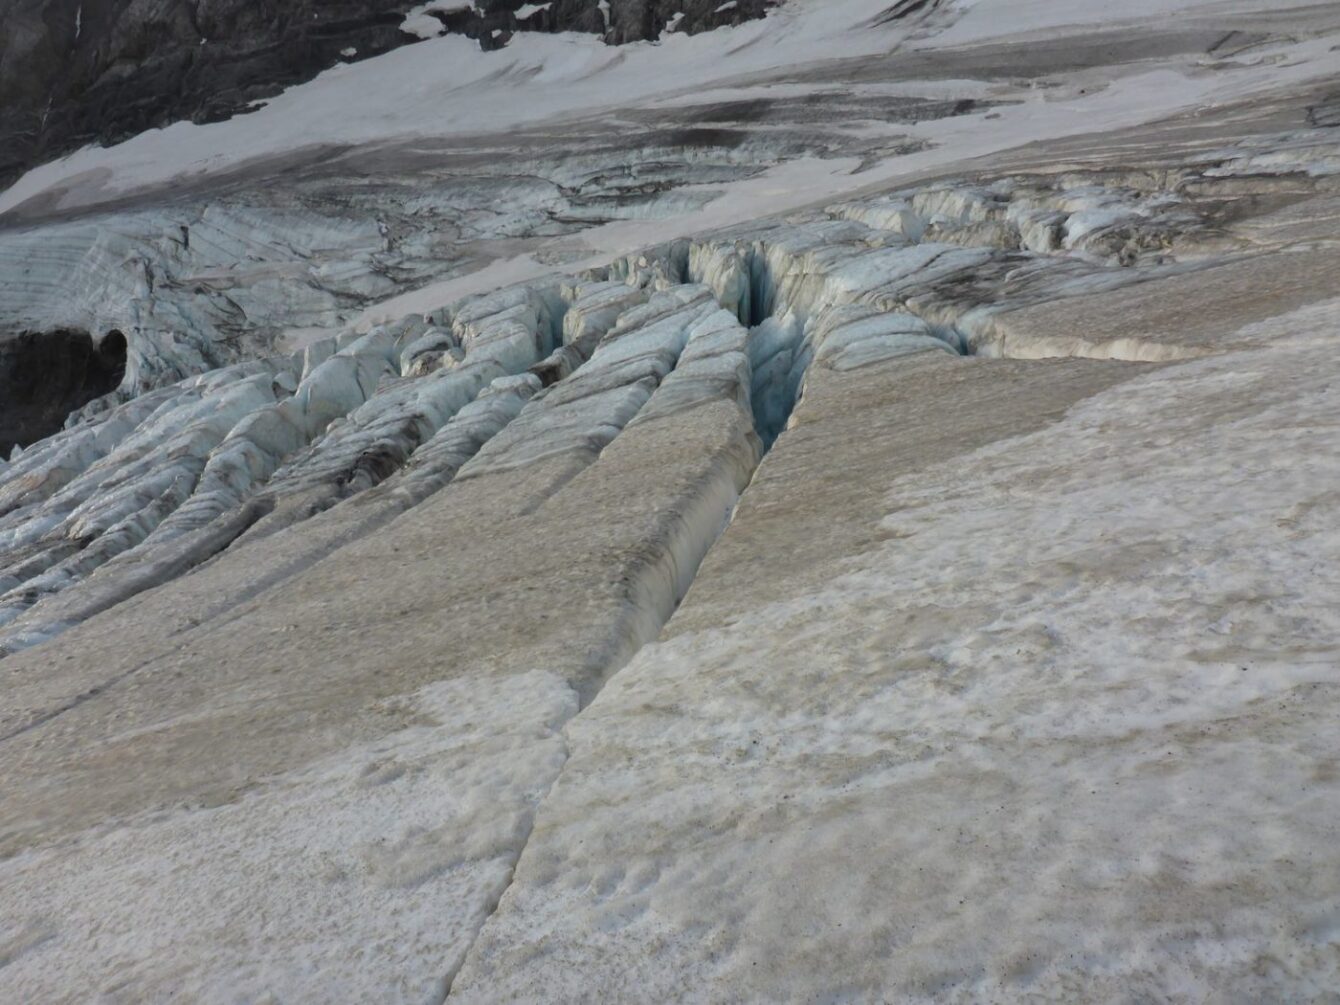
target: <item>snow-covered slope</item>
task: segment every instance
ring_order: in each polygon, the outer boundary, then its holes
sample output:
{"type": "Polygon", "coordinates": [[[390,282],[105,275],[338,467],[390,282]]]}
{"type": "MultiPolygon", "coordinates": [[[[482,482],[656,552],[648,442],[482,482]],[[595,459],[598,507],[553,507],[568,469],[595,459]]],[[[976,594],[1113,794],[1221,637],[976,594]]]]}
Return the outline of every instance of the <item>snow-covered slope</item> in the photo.
{"type": "Polygon", "coordinates": [[[568,36],[519,39],[497,54],[438,38],[329,73],[230,123],[174,127],[38,169],[4,196],[11,226],[0,232],[0,318],[17,331],[73,330],[126,339],[125,382],[0,468],[0,999],[20,1000],[736,1001],[1323,1000],[1336,982],[1340,752],[1334,739],[1337,463],[1331,401],[1340,332],[1340,135],[1333,92],[1340,12],[1322,7],[1200,2],[788,2],[763,22],[614,51],[568,36]]]}
{"type": "Polygon", "coordinates": [[[550,0],[539,5],[518,0],[361,0],[158,0],[132,3],[125,0],[8,0],[0,9],[0,182],[7,184],[23,170],[92,142],[115,142],[176,121],[214,122],[249,111],[255,104],[342,62],[371,58],[420,39],[449,34],[468,39],[484,50],[503,49],[517,32],[581,32],[612,45],[677,33],[696,33],[765,16],[773,0],[550,0]]]}
{"type": "MultiPolygon", "coordinates": [[[[1335,55],[1316,29],[1333,27],[1335,15],[1323,8],[1307,17],[1308,5],[1279,9],[1248,0],[1147,0],[1118,6],[1094,0],[1060,4],[1035,0],[948,0],[922,5],[884,5],[877,0],[790,0],[765,20],[697,35],[614,48],[580,34],[520,37],[504,53],[483,53],[471,41],[450,35],[403,48],[381,58],[337,67],[308,84],[292,88],[252,114],[209,125],[179,123],[107,149],[89,149],[30,172],[0,198],[0,213],[42,195],[41,210],[86,206],[147,185],[213,175],[232,167],[310,147],[338,147],[433,137],[473,137],[651,104],[681,107],[752,96],[753,87],[798,80],[803,94],[825,82],[850,93],[897,97],[899,92],[872,86],[863,58],[877,57],[889,79],[898,83],[900,56],[913,68],[923,69],[926,53],[945,52],[935,69],[903,84],[911,95],[951,72],[961,94],[981,94],[974,63],[989,65],[997,53],[955,54],[960,47],[1011,44],[1028,47],[1040,37],[1073,38],[1080,61],[1119,71],[1080,93],[1052,76],[1057,69],[1081,70],[1084,66],[1049,66],[1056,53],[1015,54],[1015,77],[1030,77],[1035,97],[1028,119],[1045,109],[1047,122],[1020,130],[1021,122],[975,123],[977,130],[1001,136],[994,145],[951,150],[948,158],[1082,129],[1093,131],[1159,118],[1215,97],[1232,98],[1262,87],[1335,74],[1335,55]],[[1216,59],[1214,29],[1237,28],[1245,37],[1216,59]],[[1090,31],[1107,35],[1110,63],[1084,52],[1090,31]],[[1185,36],[1203,32],[1208,44],[1198,48],[1185,36]],[[902,6],[911,12],[897,19],[881,16],[902,6]],[[1165,34],[1177,39],[1171,54],[1165,34]]],[[[909,134],[936,140],[934,130],[909,134]]]]}

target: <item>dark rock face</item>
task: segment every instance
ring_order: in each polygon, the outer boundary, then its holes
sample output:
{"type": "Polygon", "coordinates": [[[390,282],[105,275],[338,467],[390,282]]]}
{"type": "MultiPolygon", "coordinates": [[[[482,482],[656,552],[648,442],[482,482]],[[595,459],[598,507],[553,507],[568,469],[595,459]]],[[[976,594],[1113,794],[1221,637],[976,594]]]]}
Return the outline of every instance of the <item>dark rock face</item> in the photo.
{"type": "Polygon", "coordinates": [[[24,333],[0,342],[0,455],[7,457],[15,445],[25,446],[60,430],[68,414],[115,389],[121,381],[126,361],[127,343],[121,332],[111,331],[96,345],[87,331],[65,329],[38,333],[24,333]]]}
{"type": "MultiPolygon", "coordinates": [[[[177,120],[212,121],[228,117],[335,64],[351,48],[363,59],[418,39],[399,29],[406,13],[420,5],[411,0],[0,0],[0,184],[8,184],[27,168],[92,142],[110,143],[177,120]]],[[[608,24],[597,0],[558,0],[520,20],[515,14],[528,0],[477,0],[474,9],[434,13],[448,32],[468,35],[487,49],[503,47],[517,30],[592,32],[613,44],[657,38],[672,23],[676,31],[692,33],[763,16],[774,0],[738,0],[731,6],[716,0],[609,0],[608,24]]]]}

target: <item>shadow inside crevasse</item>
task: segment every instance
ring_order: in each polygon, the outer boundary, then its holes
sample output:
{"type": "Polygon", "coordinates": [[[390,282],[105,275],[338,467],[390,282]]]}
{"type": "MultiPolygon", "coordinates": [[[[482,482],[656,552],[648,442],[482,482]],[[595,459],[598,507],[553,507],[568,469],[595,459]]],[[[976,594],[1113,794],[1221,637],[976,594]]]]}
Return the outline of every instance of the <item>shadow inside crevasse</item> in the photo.
{"type": "Polygon", "coordinates": [[[88,332],[77,329],[58,329],[42,332],[23,332],[0,341],[0,456],[7,457],[15,446],[25,447],[60,430],[69,414],[95,399],[116,389],[122,380],[126,364],[127,343],[123,333],[113,329],[96,343],[88,332]]]}

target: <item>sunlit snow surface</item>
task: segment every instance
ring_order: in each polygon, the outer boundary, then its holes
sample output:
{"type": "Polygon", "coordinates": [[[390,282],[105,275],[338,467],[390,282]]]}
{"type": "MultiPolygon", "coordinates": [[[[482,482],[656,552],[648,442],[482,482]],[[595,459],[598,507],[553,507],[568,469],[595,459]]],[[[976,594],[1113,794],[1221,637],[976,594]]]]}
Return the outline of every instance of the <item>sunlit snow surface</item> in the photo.
{"type": "Polygon", "coordinates": [[[14,225],[0,233],[0,321],[127,333],[130,361],[123,387],[0,469],[0,998],[22,1001],[594,1001],[1323,1000],[1340,982],[1340,742],[1335,733],[1340,494],[1335,412],[1340,138],[1324,121],[1340,16],[1242,3],[932,2],[915,18],[877,24],[888,3],[789,1],[762,23],[620,50],[577,37],[521,38],[492,55],[445,37],[332,71],[231,123],[171,128],[36,170],[2,198],[14,225]]]}

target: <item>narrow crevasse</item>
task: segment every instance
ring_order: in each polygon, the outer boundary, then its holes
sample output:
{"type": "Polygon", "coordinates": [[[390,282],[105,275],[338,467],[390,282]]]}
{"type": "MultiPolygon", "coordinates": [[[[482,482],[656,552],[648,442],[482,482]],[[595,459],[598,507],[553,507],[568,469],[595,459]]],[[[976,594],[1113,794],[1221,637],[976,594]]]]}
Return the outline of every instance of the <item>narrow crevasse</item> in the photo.
{"type": "MultiPolygon", "coordinates": [[[[697,511],[683,510],[671,546],[635,583],[635,614],[597,687],[583,693],[581,709],[588,707],[602,684],[626,665],[641,647],[657,638],[690,588],[698,569],[727,523],[719,514],[732,510],[772,444],[786,429],[814,365],[841,372],[927,353],[963,355],[982,350],[994,311],[1071,292],[1113,288],[1140,277],[1125,248],[1158,243],[1141,234],[1123,236],[1119,249],[1110,235],[1102,238],[1103,254],[1091,250],[1079,225],[1066,229],[1071,217],[1052,208],[982,210],[980,197],[957,202],[941,194],[892,211],[900,214],[898,236],[878,232],[838,208],[822,219],[780,224],[700,242],[679,242],[619,261],[609,271],[611,276],[650,279],[677,290],[676,281],[708,287],[719,307],[718,352],[739,354],[736,380],[748,413],[756,455],[740,464],[734,482],[722,479],[719,494],[703,491],[697,511]],[[992,243],[986,248],[972,245],[985,228],[992,243]],[[961,244],[949,238],[961,235],[964,227],[975,235],[961,244]],[[1027,250],[1019,246],[1031,240],[1047,250],[1027,250]],[[1018,221],[1011,237],[1003,220],[1018,221]],[[934,228],[940,241],[922,240],[934,228]],[[951,212],[962,228],[944,217],[951,212]]],[[[680,362],[629,429],[652,418],[693,357],[692,338],[680,362]]],[[[535,822],[532,814],[514,861],[521,859],[535,822]]],[[[504,887],[489,909],[496,912],[508,893],[504,887]]],[[[1109,210],[1113,226],[1128,218],[1109,210]]],[[[457,971],[447,974],[448,993],[457,971]]],[[[533,813],[543,812],[544,796],[533,813]]]]}
{"type": "MultiPolygon", "coordinates": [[[[561,382],[535,398],[521,418],[472,462],[478,477],[536,461],[566,450],[591,450],[599,459],[607,449],[639,449],[638,437],[680,427],[687,433],[697,429],[695,420],[725,406],[724,440],[718,440],[702,471],[675,503],[654,515],[658,526],[619,578],[627,595],[624,614],[610,628],[610,637],[578,686],[579,704],[563,725],[563,732],[645,645],[655,641],[689,592],[704,560],[720,537],[769,448],[787,424],[811,365],[848,369],[916,352],[949,350],[920,320],[904,314],[882,315],[876,310],[823,309],[819,323],[808,325],[780,298],[770,277],[732,257],[712,258],[710,251],[677,243],[660,254],[644,255],[612,266],[611,275],[655,277],[662,290],[623,317],[570,387],[561,382]],[[614,390],[627,394],[638,383],[610,388],[611,369],[648,384],[677,352],[674,363],[645,398],[640,394],[625,407],[636,414],[617,431],[608,425],[586,441],[574,437],[564,412],[576,405],[587,408],[614,390]],[[674,283],[680,277],[703,282],[674,283]]],[[[564,768],[561,763],[529,814],[511,859],[507,880],[478,921],[478,933],[503,902],[538,815],[564,768]]],[[[443,980],[448,993],[468,951],[456,959],[443,980]]]]}
{"type": "MultiPolygon", "coordinates": [[[[583,491],[582,478],[645,466],[658,452],[687,437],[694,457],[687,470],[665,486],[674,496],[655,512],[643,514],[641,543],[630,553],[613,557],[609,572],[623,600],[603,639],[593,640],[585,669],[574,683],[579,699],[564,727],[643,646],[656,638],[690,588],[702,562],[724,528],[764,453],[751,406],[750,331],[719,305],[709,288],[694,284],[667,285],[640,305],[625,312],[596,348],[587,366],[536,396],[506,433],[493,441],[460,473],[463,480],[496,478],[570,457],[576,466],[528,504],[528,514],[561,500],[564,493],[583,491]]],[[[563,770],[559,763],[528,817],[509,858],[508,876],[477,920],[476,935],[501,903],[546,794],[563,770]]],[[[455,959],[443,978],[446,993],[469,949],[455,959]]]]}

